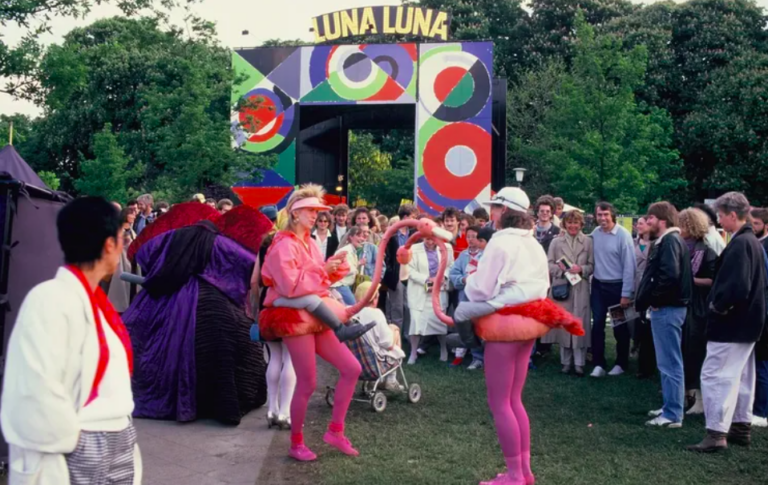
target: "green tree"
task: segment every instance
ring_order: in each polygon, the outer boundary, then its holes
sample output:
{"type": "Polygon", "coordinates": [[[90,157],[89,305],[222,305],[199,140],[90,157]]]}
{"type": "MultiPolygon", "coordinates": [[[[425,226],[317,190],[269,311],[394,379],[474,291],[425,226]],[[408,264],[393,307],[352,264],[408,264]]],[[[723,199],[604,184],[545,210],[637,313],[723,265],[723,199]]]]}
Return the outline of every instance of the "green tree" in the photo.
{"type": "Polygon", "coordinates": [[[682,123],[683,147],[689,158],[688,162],[697,167],[695,173],[703,176],[692,180],[705,192],[714,195],[730,190],[744,191],[754,205],[768,203],[768,90],[768,53],[749,52],[735,59],[726,67],[711,74],[711,82],[701,93],[698,104],[682,123]]]}
{"type": "Polygon", "coordinates": [[[8,115],[0,114],[0,148],[10,143],[11,129],[11,125],[13,128],[13,143],[17,148],[24,145],[32,135],[32,122],[30,118],[21,114],[8,115]]]}
{"type": "Polygon", "coordinates": [[[230,128],[230,91],[234,76],[230,66],[230,53],[213,41],[212,27],[204,21],[196,21],[190,38],[177,29],[161,30],[157,18],[134,19],[112,18],[98,21],[87,27],[69,32],[62,45],[52,46],[41,62],[39,79],[42,90],[42,107],[46,110],[38,131],[46,134],[40,144],[40,150],[62,176],[65,189],[71,189],[70,181],[79,178],[81,154],[87,160],[95,160],[94,134],[101,131],[106,123],[111,124],[126,155],[129,169],[140,166],[142,171],[133,188],[143,191],[159,191],[172,200],[182,200],[212,184],[230,185],[240,175],[245,176],[272,163],[275,157],[256,156],[232,150],[230,128]]]}
{"type": "Polygon", "coordinates": [[[108,200],[123,201],[127,200],[129,182],[138,173],[137,166],[132,170],[128,170],[129,160],[114,134],[110,123],[106,123],[101,131],[94,136],[93,147],[94,159],[83,159],[80,165],[81,177],[75,181],[75,186],[79,192],[86,195],[103,197],[108,200]]]}
{"type": "Polygon", "coordinates": [[[522,68],[528,64],[528,52],[526,48],[526,40],[529,34],[527,22],[528,15],[522,7],[522,0],[419,0],[418,6],[451,11],[451,23],[449,37],[456,40],[489,40],[494,42],[494,70],[496,75],[514,79],[522,68]]]}
{"type": "Polygon", "coordinates": [[[543,144],[543,124],[549,119],[557,96],[562,94],[563,85],[568,78],[568,72],[564,62],[554,59],[545,62],[543,66],[523,72],[516,83],[510,86],[507,96],[507,142],[506,181],[507,185],[516,185],[513,169],[517,167],[528,168],[525,184],[527,190],[534,194],[544,194],[550,191],[549,173],[545,170],[533,169],[546,154],[546,149],[543,144]]]}
{"type": "Polygon", "coordinates": [[[386,174],[391,168],[391,156],[381,151],[378,145],[374,143],[372,134],[366,132],[360,133],[349,131],[349,165],[348,169],[349,183],[349,198],[352,203],[358,199],[364,199],[370,202],[369,195],[372,187],[383,183],[386,174]]]}
{"type": "Polygon", "coordinates": [[[579,16],[576,23],[577,39],[571,73],[565,80],[542,126],[541,140],[535,148],[542,154],[537,169],[544,172],[553,191],[575,205],[589,206],[598,199],[611,200],[620,211],[636,212],[650,202],[670,195],[684,183],[680,176],[680,160],[672,145],[672,124],[668,114],[659,108],[648,108],[638,105],[633,92],[643,83],[646,65],[646,49],[639,46],[625,53],[620,40],[613,36],[595,36],[594,29],[579,16]]]}
{"type": "Polygon", "coordinates": [[[61,183],[59,177],[53,172],[46,171],[42,171],[37,174],[41,179],[50,189],[55,191],[59,190],[61,183]]]}
{"type": "MultiPolygon", "coordinates": [[[[39,42],[40,35],[51,32],[49,21],[54,17],[84,17],[94,4],[114,3],[127,15],[133,15],[145,9],[154,8],[157,16],[164,16],[159,8],[171,9],[181,4],[181,1],[173,0],[14,0],[5,0],[0,6],[0,25],[4,27],[13,24],[26,28],[27,32],[19,44],[13,47],[6,44],[0,36],[0,77],[8,78],[4,87],[0,91],[9,94],[31,97],[36,94],[35,72],[37,63],[44,50],[39,42]]],[[[190,3],[195,0],[185,0],[184,3],[190,3]]]]}
{"type": "Polygon", "coordinates": [[[524,48],[528,51],[531,65],[540,65],[553,58],[558,58],[570,63],[574,53],[574,42],[577,36],[576,26],[578,13],[581,12],[585,21],[592,26],[600,27],[615,19],[629,15],[638,8],[628,0],[531,0],[528,5],[531,11],[527,24],[528,37],[524,48]]]}

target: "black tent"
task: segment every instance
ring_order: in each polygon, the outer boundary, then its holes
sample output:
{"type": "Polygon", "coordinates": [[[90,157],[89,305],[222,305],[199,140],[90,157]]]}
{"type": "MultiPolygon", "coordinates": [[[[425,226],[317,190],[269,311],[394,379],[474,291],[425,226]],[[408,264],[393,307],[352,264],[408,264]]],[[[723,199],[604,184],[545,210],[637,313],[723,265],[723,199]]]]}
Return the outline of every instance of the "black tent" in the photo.
{"type": "MultiPolygon", "coordinates": [[[[2,358],[0,362],[0,380],[4,372],[5,357],[8,339],[23,299],[32,287],[54,276],[57,269],[63,262],[63,256],[57,240],[56,219],[59,209],[71,199],[66,194],[51,191],[15,150],[12,145],[0,149],[0,245],[0,330],[2,358]]],[[[8,448],[3,438],[0,442],[0,462],[7,464],[8,448]]]]}

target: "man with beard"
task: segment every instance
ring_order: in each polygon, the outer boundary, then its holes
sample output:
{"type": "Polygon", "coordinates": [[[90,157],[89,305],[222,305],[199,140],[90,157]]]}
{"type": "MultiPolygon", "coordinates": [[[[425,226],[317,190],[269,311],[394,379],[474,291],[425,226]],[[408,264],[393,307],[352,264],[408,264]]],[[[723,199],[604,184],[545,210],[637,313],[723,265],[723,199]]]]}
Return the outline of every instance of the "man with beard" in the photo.
{"type": "Polygon", "coordinates": [[[661,375],[662,390],[664,405],[661,409],[648,413],[654,418],[646,423],[647,425],[674,428],[682,427],[685,389],[682,348],[682,329],[686,318],[687,306],[691,299],[693,279],[689,252],[685,242],[681,237],[678,225],[678,211],[668,202],[658,202],[650,206],[646,220],[651,236],[655,240],[651,248],[647,265],[637,292],[636,307],[639,312],[644,313],[650,308],[650,317],[657,358],[657,365],[661,375]]]}
{"type": "Polygon", "coordinates": [[[752,224],[754,233],[755,235],[766,250],[768,250],[768,209],[764,208],[756,208],[751,211],[752,224]]]}

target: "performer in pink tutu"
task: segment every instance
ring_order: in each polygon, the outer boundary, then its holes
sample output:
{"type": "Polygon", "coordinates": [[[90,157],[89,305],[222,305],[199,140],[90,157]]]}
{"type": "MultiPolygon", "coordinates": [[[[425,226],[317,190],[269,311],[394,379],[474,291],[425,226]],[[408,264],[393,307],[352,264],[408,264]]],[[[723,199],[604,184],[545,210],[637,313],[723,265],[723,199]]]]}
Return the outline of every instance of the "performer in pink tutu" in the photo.
{"type": "MultiPolygon", "coordinates": [[[[459,335],[466,348],[479,348],[485,340],[485,362],[488,403],[491,410],[508,470],[494,479],[480,484],[532,485],[535,481],[531,468],[530,427],[529,420],[521,398],[527,375],[529,358],[535,339],[547,333],[551,328],[563,327],[572,334],[583,335],[584,331],[578,319],[547,299],[549,280],[547,257],[533,235],[533,221],[527,212],[531,201],[520,188],[503,188],[491,201],[491,218],[498,230],[488,244],[476,272],[467,278],[465,292],[470,301],[459,303],[454,316],[459,335]]],[[[443,313],[433,296],[436,314],[445,323],[451,325],[454,321],[443,313]]],[[[442,263],[437,279],[442,277],[445,268],[442,263]]],[[[442,251],[446,250],[444,244],[438,241],[442,251]]]]}
{"type": "Polygon", "coordinates": [[[265,257],[262,269],[262,277],[267,293],[259,323],[260,332],[266,340],[281,338],[287,347],[295,370],[297,382],[290,408],[291,420],[291,445],[289,456],[300,461],[313,461],[317,456],[304,444],[303,429],[308,402],[316,387],[316,354],[337,368],[340,374],[336,388],[332,419],[324,438],[326,443],[351,456],[359,454],[344,434],[345,417],[361,370],[360,364],[342,341],[359,337],[375,325],[344,325],[349,316],[345,307],[329,298],[331,284],[341,279],[349,271],[344,252],[326,261],[311,236],[319,211],[328,211],[332,208],[323,204],[324,190],[319,186],[309,184],[294,192],[287,203],[286,212],[289,218],[287,228],[277,233],[265,257]]]}

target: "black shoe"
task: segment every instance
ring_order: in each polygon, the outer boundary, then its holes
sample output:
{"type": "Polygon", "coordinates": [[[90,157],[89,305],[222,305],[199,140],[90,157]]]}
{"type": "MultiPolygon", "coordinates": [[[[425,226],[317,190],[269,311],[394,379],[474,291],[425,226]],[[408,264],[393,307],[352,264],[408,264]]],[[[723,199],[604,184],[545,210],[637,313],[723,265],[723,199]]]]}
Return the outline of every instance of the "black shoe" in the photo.
{"type": "Polygon", "coordinates": [[[334,332],[340,342],[357,339],[363,335],[376,325],[375,321],[365,324],[356,324],[342,325],[334,330],[334,332]]]}

